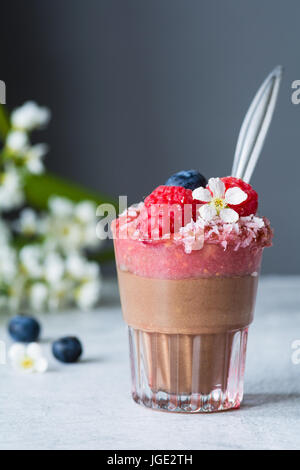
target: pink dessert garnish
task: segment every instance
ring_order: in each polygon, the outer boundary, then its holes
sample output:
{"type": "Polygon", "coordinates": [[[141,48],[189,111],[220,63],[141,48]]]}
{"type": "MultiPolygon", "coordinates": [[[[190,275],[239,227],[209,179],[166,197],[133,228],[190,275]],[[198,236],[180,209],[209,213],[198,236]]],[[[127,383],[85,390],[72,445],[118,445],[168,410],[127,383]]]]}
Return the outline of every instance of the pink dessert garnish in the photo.
{"type": "MultiPolygon", "coordinates": [[[[182,279],[193,277],[227,276],[257,273],[260,268],[261,253],[264,247],[271,246],[273,233],[268,219],[258,217],[253,214],[240,217],[233,223],[224,223],[218,215],[208,222],[199,215],[199,201],[194,199],[191,205],[192,192],[184,188],[161,186],[145,199],[145,204],[141,203],[136,207],[131,208],[113,224],[114,233],[122,232],[127,235],[121,240],[115,239],[115,246],[120,268],[141,276],[171,279],[182,279]],[[177,204],[184,209],[184,203],[193,208],[188,222],[183,225],[182,212],[179,212],[179,225],[171,218],[170,229],[162,236],[162,209],[168,207],[168,202],[177,204]],[[151,221],[152,239],[148,228],[151,221]]],[[[238,183],[240,188],[247,193],[249,200],[247,205],[245,200],[244,206],[232,206],[240,212],[248,214],[251,206],[256,212],[257,206],[257,194],[251,186],[234,178],[221,178],[229,189],[234,183],[238,183]]]]}

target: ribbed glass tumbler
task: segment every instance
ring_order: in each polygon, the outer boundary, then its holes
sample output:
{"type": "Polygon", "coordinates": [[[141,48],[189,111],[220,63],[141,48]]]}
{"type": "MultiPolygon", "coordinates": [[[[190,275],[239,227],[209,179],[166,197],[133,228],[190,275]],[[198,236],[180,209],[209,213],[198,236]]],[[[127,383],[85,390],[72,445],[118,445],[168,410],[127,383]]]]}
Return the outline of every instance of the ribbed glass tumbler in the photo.
{"type": "Polygon", "coordinates": [[[143,331],[129,326],[129,335],[132,387],[132,396],[136,402],[149,408],[177,412],[212,412],[226,410],[239,407],[243,397],[243,382],[245,363],[248,328],[214,334],[168,334],[143,331]]]}

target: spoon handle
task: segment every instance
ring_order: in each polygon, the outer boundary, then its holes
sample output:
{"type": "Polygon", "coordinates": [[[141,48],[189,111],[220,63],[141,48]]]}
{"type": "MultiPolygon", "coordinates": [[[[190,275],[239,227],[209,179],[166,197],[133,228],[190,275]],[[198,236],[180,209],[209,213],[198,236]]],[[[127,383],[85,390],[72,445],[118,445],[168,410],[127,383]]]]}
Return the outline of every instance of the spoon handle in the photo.
{"type": "Polygon", "coordinates": [[[267,77],[258,90],[248,110],[241,127],[236,147],[232,170],[232,176],[243,179],[245,182],[249,183],[263,146],[272,118],[276,103],[281,80],[283,71],[282,66],[277,66],[267,77]]]}

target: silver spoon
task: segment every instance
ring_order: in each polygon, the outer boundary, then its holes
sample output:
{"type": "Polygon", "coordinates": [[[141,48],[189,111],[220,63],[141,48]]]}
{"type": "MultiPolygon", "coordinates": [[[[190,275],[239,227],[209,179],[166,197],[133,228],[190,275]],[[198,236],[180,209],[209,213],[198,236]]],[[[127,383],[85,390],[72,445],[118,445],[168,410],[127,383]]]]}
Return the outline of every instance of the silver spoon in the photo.
{"type": "Polygon", "coordinates": [[[282,66],[277,66],[267,77],[257,92],[248,110],[241,127],[236,147],[232,170],[232,176],[243,179],[245,182],[249,183],[259,157],[271,122],[276,103],[281,80],[283,71],[282,66]]]}

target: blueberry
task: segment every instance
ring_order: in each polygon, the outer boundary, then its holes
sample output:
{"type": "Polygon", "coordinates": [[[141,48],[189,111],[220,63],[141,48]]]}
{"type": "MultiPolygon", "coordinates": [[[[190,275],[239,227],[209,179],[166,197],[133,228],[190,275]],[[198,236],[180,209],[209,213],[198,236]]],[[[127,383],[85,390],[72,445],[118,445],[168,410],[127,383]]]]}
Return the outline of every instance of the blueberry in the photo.
{"type": "Polygon", "coordinates": [[[63,337],[53,342],[52,347],[52,351],[55,358],[60,361],[66,363],[72,363],[77,361],[82,353],[82,346],[80,341],[75,337],[63,337]]]}
{"type": "Polygon", "coordinates": [[[38,337],[39,337],[41,328],[39,322],[34,318],[29,316],[23,315],[15,315],[10,321],[8,326],[8,330],[10,335],[15,341],[20,342],[32,342],[37,341],[38,337]]]}
{"type": "Polygon", "coordinates": [[[170,186],[179,186],[183,187],[187,189],[193,190],[201,186],[204,187],[207,185],[207,181],[205,177],[196,170],[186,170],[188,171],[183,170],[173,175],[166,181],[165,185],[170,186]]]}

